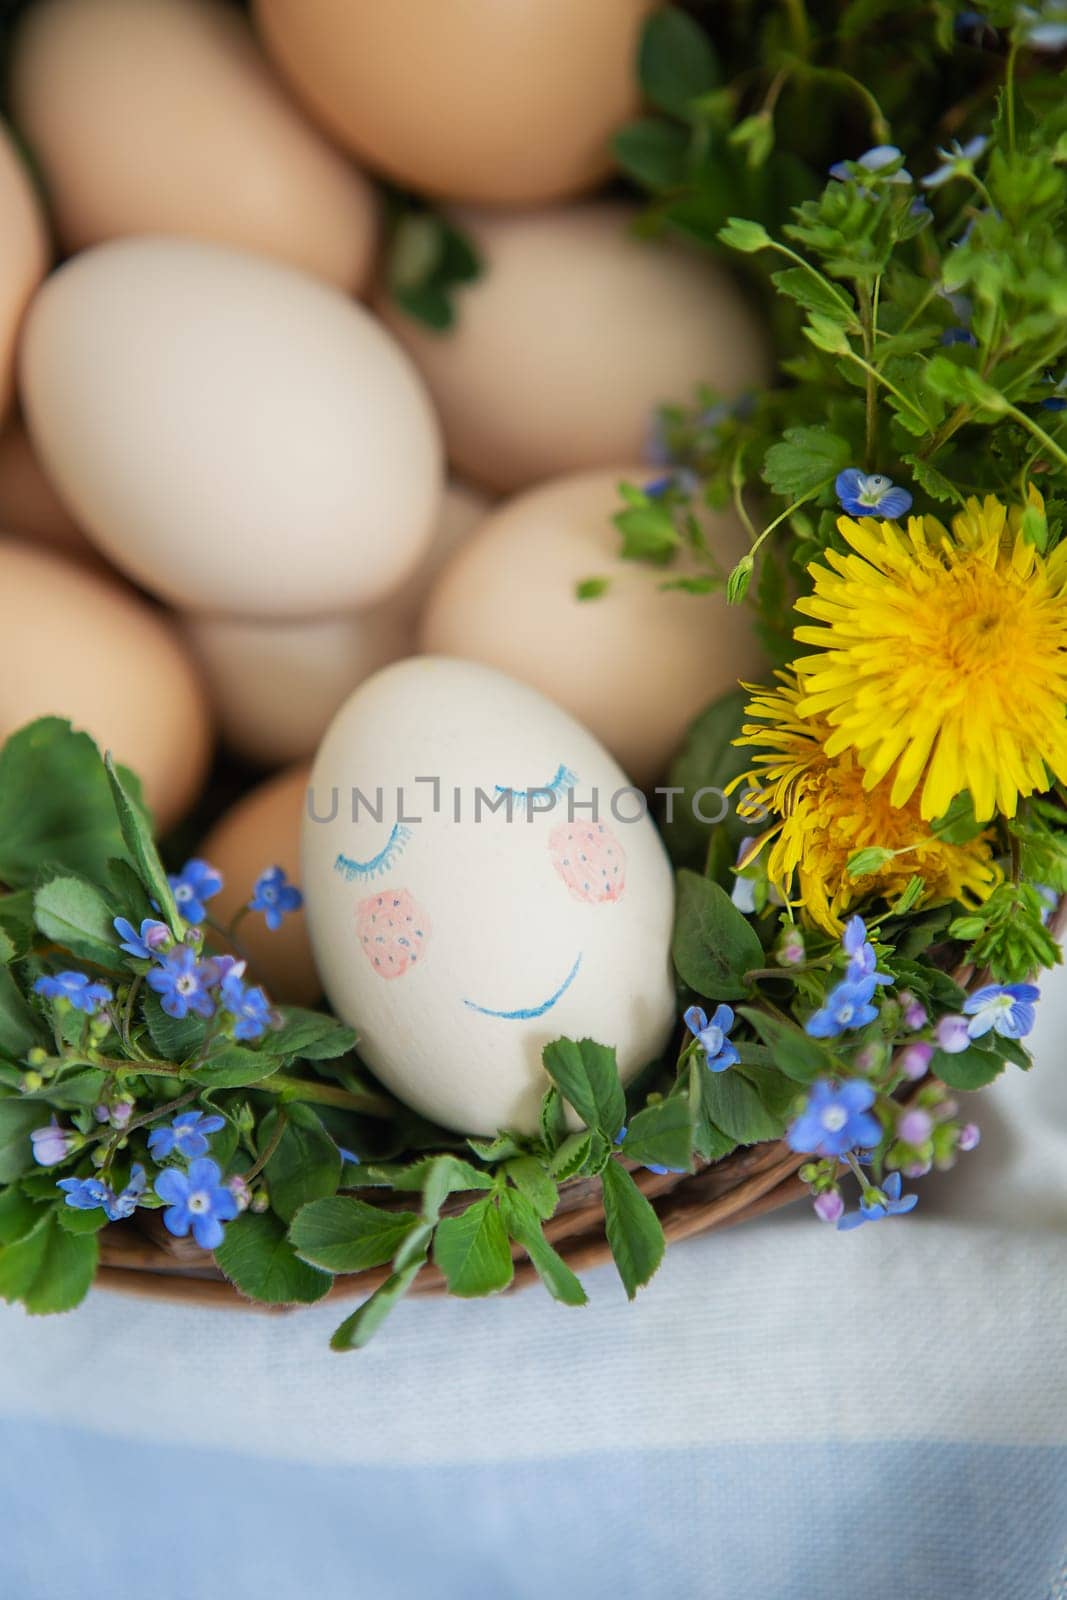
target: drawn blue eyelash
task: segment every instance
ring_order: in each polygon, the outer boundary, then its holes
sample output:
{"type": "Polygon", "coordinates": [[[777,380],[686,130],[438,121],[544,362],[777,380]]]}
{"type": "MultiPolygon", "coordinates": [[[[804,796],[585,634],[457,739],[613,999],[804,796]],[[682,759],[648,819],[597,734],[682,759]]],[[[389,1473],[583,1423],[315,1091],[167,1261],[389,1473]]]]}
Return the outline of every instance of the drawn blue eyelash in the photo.
{"type": "Polygon", "coordinates": [[[567,766],[560,764],[551,782],[543,786],[535,786],[530,789],[518,789],[508,786],[494,785],[495,792],[500,795],[511,794],[518,808],[522,809],[527,803],[529,794],[550,794],[555,798],[575,788],[578,782],[577,775],[567,766]]]}
{"type": "Polygon", "coordinates": [[[410,828],[395,824],[385,845],[378,854],[366,861],[358,861],[339,853],[334,864],[334,870],[342,873],[347,881],[369,881],[382,875],[389,870],[411,837],[410,828]]]}

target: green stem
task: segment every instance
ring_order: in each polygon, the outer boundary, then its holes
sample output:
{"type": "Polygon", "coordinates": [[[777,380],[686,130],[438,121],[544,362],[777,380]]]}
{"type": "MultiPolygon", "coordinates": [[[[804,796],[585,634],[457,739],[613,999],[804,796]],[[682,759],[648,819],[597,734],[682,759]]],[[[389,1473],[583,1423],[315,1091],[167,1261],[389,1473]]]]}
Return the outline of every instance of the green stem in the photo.
{"type": "Polygon", "coordinates": [[[862,82],[843,70],[827,66],[816,67],[803,63],[804,74],[810,79],[836,85],[857,97],[866,107],[870,120],[870,126],[875,144],[887,144],[891,142],[891,130],[890,125],[878,101],[873,94],[862,82]]]}
{"type": "Polygon", "coordinates": [[[277,1149],[288,1125],[288,1119],[283,1109],[279,1111],[277,1117],[277,1125],[270,1140],[265,1148],[259,1155],[251,1167],[244,1172],[241,1176],[247,1184],[251,1184],[267,1164],[277,1149]]]}
{"type": "Polygon", "coordinates": [[[1007,404],[1004,411],[1029,432],[1041,444],[1044,449],[1052,454],[1061,466],[1067,466],[1067,454],[1048,433],[1024,412],[1011,404],[1007,404]]]}
{"type": "Polygon", "coordinates": [[[1014,154],[1016,147],[1015,88],[1015,70],[1019,46],[1018,36],[1013,36],[1006,62],[1004,83],[1005,95],[1005,104],[1009,149],[1014,154]]]}
{"type": "Polygon", "coordinates": [[[908,410],[919,420],[925,424],[927,419],[921,411],[889,380],[868,361],[858,355],[855,351],[841,352],[846,358],[851,360],[858,365],[891,393],[908,410]]]}
{"type": "Polygon", "coordinates": [[[384,1118],[391,1118],[396,1112],[395,1102],[372,1091],[351,1092],[337,1085],[309,1081],[287,1074],[277,1073],[255,1085],[258,1090],[281,1093],[285,1099],[334,1106],[384,1118]]]}

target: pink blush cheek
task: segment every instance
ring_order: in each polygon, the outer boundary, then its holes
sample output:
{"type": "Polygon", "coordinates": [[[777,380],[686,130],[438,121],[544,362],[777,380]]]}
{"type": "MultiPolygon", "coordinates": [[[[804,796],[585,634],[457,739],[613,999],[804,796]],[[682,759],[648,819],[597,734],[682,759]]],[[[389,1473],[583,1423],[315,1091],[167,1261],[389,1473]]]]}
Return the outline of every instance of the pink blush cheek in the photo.
{"type": "Polygon", "coordinates": [[[549,851],[553,866],[573,896],[586,903],[618,902],[624,893],[626,861],[625,853],[617,836],[602,822],[561,822],[549,836],[549,851]]]}
{"type": "Polygon", "coordinates": [[[398,978],[423,959],[430,932],[429,920],[408,891],[401,889],[374,894],[358,903],[355,918],[357,936],[364,954],[376,974],[387,980],[398,978]]]}

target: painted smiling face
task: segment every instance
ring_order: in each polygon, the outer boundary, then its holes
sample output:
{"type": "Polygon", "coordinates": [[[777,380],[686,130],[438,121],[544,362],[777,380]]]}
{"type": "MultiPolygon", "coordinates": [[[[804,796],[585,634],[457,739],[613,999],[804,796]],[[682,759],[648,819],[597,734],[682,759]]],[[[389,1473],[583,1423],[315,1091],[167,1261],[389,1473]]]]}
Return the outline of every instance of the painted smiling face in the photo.
{"type": "Polygon", "coordinates": [[[303,873],[309,930],[322,980],[335,1010],[359,1032],[362,1057],[392,1091],[424,1115],[461,1132],[491,1134],[503,1126],[533,1132],[546,1081],[540,1061],[543,1046],[563,1033],[615,1045],[623,1078],[633,1075],[662,1049],[674,1018],[669,952],[673,907],[672,877],[660,840],[619,768],[588,732],[539,694],[490,669],[466,662],[424,657],[396,664],[360,686],[336,716],[315,761],[303,834],[303,873]]]}

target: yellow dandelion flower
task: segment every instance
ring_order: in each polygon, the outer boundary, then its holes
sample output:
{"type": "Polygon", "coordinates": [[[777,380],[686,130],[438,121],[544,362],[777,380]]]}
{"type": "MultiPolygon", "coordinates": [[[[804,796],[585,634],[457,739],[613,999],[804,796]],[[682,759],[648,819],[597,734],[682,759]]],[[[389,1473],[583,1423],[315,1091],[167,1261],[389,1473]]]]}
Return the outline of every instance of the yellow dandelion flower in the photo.
{"type": "Polygon", "coordinates": [[[988,841],[983,836],[959,846],[939,840],[922,817],[917,796],[901,808],[893,805],[887,783],[868,788],[863,770],[850,749],[831,757],[825,745],[831,730],[825,721],[800,715],[802,690],[794,674],[780,673],[778,687],[751,687],[753,696],[738,744],[758,748],[751,769],[733,787],[742,789],[739,814],[758,819],[769,810],[774,820],[760,844],[772,843],[767,862],[769,879],[787,901],[797,904],[816,926],[837,935],[853,905],[866,898],[898,899],[914,875],[924,882],[920,904],[956,901],[968,906],[982,903],[1000,878],[988,841]],[[851,879],[846,864],[856,851],[873,847],[901,852],[876,872],[851,879]]]}
{"type": "Polygon", "coordinates": [[[906,532],[893,523],[843,517],[837,523],[852,552],[825,551],[824,563],[809,566],[815,593],[798,601],[798,609],[820,625],[798,627],[795,638],[820,650],[794,663],[804,683],[800,715],[824,717],[831,728],[825,746],[829,757],[853,749],[863,770],[865,788],[874,790],[893,771],[890,804],[902,807],[920,786],[923,818],[942,816],[957,793],[970,790],[978,820],[1015,815],[1018,799],[1048,787],[1048,773],[1067,781],[1067,541],[1046,557],[1021,533],[1022,514],[989,497],[982,504],[972,498],[948,531],[935,517],[909,517],[906,532]]]}

